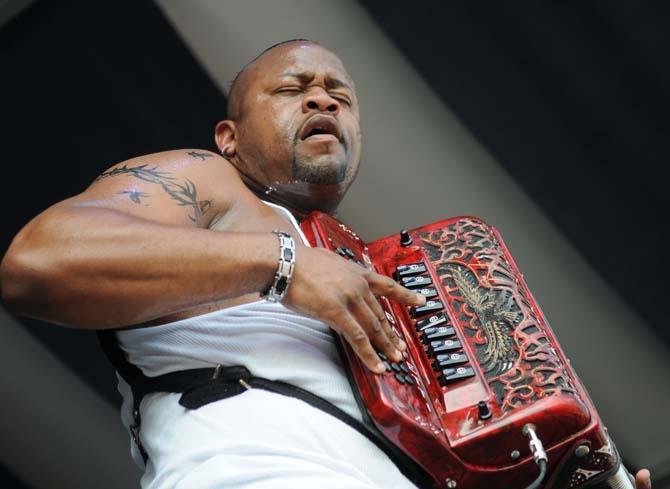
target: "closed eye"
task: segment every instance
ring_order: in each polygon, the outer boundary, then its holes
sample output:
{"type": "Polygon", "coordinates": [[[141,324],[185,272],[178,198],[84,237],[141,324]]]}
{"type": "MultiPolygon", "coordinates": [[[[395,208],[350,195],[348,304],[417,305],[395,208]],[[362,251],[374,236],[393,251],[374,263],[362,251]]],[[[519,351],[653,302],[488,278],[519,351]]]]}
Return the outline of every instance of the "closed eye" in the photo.
{"type": "Polygon", "coordinates": [[[340,94],[335,93],[331,93],[330,96],[336,99],[341,102],[345,103],[346,105],[350,105],[352,104],[351,100],[347,97],[340,94]]]}
{"type": "Polygon", "coordinates": [[[290,86],[286,87],[282,87],[276,90],[275,93],[301,93],[304,91],[301,87],[293,86],[290,86]]]}

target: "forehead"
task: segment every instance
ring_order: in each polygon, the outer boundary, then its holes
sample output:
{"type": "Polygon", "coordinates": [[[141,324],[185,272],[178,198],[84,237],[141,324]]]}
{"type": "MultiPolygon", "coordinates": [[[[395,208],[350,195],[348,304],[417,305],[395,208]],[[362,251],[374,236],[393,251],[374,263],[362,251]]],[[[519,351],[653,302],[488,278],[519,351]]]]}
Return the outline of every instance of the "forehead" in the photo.
{"type": "Polygon", "coordinates": [[[275,79],[286,73],[312,73],[317,76],[321,75],[335,77],[351,83],[351,79],[342,62],[337,55],[323,47],[315,44],[295,43],[278,47],[268,52],[255,62],[252,68],[252,80],[262,80],[275,79]]]}

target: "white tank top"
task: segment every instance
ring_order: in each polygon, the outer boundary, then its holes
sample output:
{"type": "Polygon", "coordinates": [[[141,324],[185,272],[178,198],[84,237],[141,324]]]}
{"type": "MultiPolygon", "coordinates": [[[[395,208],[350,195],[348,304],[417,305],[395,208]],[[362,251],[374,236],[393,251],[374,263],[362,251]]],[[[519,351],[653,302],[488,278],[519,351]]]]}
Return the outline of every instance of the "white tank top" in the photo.
{"type": "MultiPolygon", "coordinates": [[[[117,338],[130,363],[139,367],[145,375],[152,377],[175,371],[204,367],[244,365],[256,376],[287,382],[315,393],[360,420],[361,415],[337,353],[332,332],[327,324],[295,312],[278,303],[261,300],[255,302],[227,308],[161,325],[117,332],[117,338]]],[[[291,212],[275,204],[264,202],[285,215],[300,235],[305,245],[310,246],[291,212]]],[[[126,385],[119,388],[124,398],[124,405],[130,405],[126,385]]]]}
{"type": "MultiPolygon", "coordinates": [[[[156,393],[145,396],[141,404],[142,422],[140,437],[150,456],[145,467],[135,444],[130,442],[133,459],[144,471],[141,482],[142,489],[185,489],[195,487],[224,487],[228,489],[263,489],[281,487],[296,489],[340,489],[344,487],[354,489],[417,489],[380,449],[359,433],[335,418],[299,400],[258,389],[251,389],[237,396],[208,404],[196,410],[187,410],[178,404],[180,394],[156,393]]],[[[331,330],[325,323],[293,312],[281,304],[260,300],[161,325],[117,332],[119,343],[131,363],[139,367],[148,376],[157,376],[168,372],[203,367],[244,365],[256,376],[285,381],[315,393],[361,421],[361,416],[337,353],[331,330]]],[[[119,377],[119,390],[123,396],[122,419],[127,428],[131,422],[132,395],[128,385],[119,377]]],[[[295,220],[286,209],[267,203],[285,214],[308,245],[295,220]]]]}

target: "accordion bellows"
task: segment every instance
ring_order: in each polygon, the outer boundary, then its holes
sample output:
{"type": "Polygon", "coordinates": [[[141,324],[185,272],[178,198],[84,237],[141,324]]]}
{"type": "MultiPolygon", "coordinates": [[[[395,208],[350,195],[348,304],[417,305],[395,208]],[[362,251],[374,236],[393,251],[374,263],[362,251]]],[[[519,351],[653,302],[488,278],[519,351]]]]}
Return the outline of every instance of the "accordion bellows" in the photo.
{"type": "Polygon", "coordinates": [[[566,488],[585,487],[601,482],[619,468],[620,460],[585,389],[569,363],[497,230],[474,216],[452,218],[365,244],[352,230],[326,214],[315,212],[300,224],[311,245],[329,248],[347,259],[395,279],[428,297],[424,307],[411,308],[379,298],[391,325],[408,346],[404,361],[395,364],[386,359],[387,375],[370,373],[342,339],[343,353],[355,390],[374,427],[422,471],[434,488],[470,488],[523,487],[534,480],[538,471],[522,427],[532,423],[549,457],[544,487],[566,488]]]}

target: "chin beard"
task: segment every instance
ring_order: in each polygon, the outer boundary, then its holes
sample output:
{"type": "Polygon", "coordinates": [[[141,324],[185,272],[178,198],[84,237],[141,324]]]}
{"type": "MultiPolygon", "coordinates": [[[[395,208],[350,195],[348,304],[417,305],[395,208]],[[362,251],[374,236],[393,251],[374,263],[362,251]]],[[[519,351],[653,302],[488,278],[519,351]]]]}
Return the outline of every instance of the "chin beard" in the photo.
{"type": "Polygon", "coordinates": [[[344,181],[346,174],[347,165],[345,161],[335,162],[325,165],[319,165],[308,162],[295,158],[293,164],[292,171],[294,179],[307,183],[322,184],[338,184],[344,181]]]}

